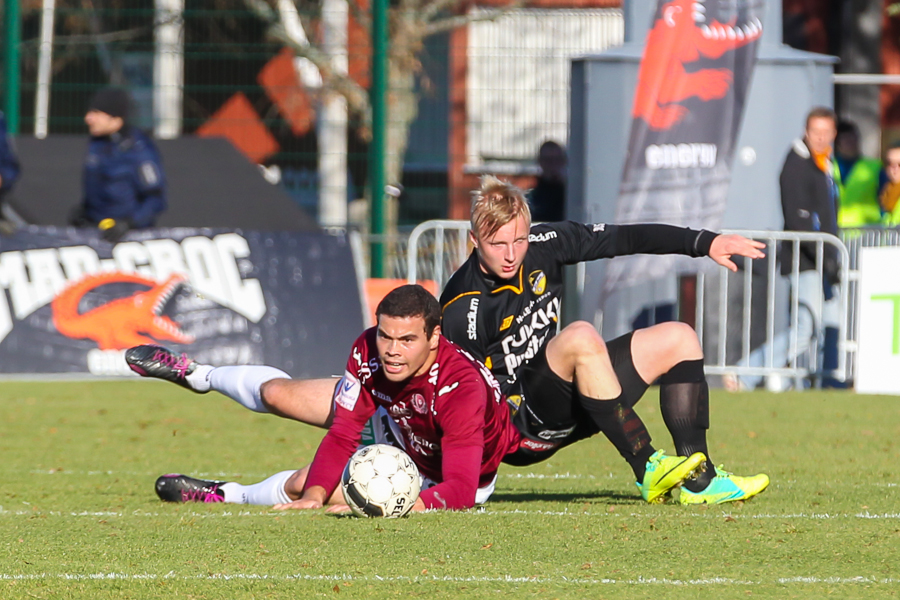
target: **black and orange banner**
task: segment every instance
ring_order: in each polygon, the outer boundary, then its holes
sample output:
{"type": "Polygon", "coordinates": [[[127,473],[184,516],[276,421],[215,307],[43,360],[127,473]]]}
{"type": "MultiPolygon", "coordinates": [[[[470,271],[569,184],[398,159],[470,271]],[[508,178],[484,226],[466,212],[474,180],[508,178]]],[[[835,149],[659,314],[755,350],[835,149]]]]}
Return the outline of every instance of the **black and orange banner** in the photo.
{"type": "MultiPolygon", "coordinates": [[[[616,215],[616,223],[638,223],[655,222],[716,230],[720,227],[726,204],[732,161],[761,36],[764,0],[659,0],[640,66],[633,108],[629,146],[622,177],[616,215]]],[[[685,257],[636,257],[614,258],[607,272],[606,294],[616,288],[677,272],[695,270],[685,257]]]]}
{"type": "Polygon", "coordinates": [[[349,348],[363,327],[363,312],[351,249],[346,237],[311,233],[268,233],[182,228],[135,231],[115,246],[101,240],[94,231],[30,226],[0,240],[0,373],[81,373],[93,375],[128,375],[123,350],[138,344],[162,344],[208,364],[271,364],[296,377],[324,377],[340,372],[349,348]]]}

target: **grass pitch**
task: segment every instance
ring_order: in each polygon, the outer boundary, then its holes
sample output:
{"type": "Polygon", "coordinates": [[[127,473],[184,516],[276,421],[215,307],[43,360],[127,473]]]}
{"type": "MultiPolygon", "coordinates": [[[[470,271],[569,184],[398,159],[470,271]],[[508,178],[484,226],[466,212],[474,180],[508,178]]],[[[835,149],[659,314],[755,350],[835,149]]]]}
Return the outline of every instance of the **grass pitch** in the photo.
{"type": "MultiPolygon", "coordinates": [[[[880,598],[900,596],[900,398],[860,396],[845,392],[713,394],[710,445],[714,460],[737,474],[768,473],[773,483],[763,495],[747,503],[708,507],[644,504],[623,461],[602,437],[574,445],[547,462],[527,468],[502,467],[495,495],[483,509],[457,513],[417,514],[403,520],[363,520],[311,512],[275,512],[265,507],[159,503],[152,489],[157,475],[173,472],[252,483],[280,470],[309,463],[323,432],[267,415],[253,414],[214,392],[202,397],[162,382],[118,381],[85,383],[4,382],[0,388],[0,598],[390,598],[747,598],[880,598]]],[[[655,388],[637,405],[659,448],[673,449],[659,414],[655,388]]]]}

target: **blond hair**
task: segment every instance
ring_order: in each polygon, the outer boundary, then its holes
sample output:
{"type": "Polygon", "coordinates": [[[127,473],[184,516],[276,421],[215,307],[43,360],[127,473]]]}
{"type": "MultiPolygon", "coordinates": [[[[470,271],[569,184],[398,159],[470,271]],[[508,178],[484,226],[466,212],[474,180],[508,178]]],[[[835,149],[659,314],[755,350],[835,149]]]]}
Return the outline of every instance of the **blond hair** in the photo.
{"type": "Polygon", "coordinates": [[[470,221],[473,233],[479,238],[484,239],[492,236],[502,227],[515,219],[520,215],[525,217],[528,227],[531,223],[531,215],[529,206],[521,189],[514,185],[490,175],[484,175],[481,179],[481,187],[477,190],[473,191],[470,221]]]}

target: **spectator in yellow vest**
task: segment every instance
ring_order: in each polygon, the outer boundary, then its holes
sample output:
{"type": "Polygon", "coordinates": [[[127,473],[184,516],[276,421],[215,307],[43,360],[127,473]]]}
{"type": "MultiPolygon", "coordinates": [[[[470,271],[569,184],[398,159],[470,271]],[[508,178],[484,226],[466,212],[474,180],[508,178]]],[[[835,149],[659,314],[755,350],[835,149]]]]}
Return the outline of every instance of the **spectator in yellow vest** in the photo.
{"type": "Polygon", "coordinates": [[[841,121],[838,125],[835,141],[835,160],[838,170],[836,179],[839,187],[839,199],[838,224],[839,228],[858,227],[880,223],[882,218],[878,195],[882,166],[880,161],[862,156],[860,149],[860,136],[858,128],[853,122],[841,121]]]}
{"type": "Polygon", "coordinates": [[[882,190],[880,198],[881,209],[885,212],[883,221],[886,225],[893,226],[900,226],[900,190],[900,142],[894,142],[888,148],[885,153],[885,170],[887,177],[887,181],[882,190]]]}

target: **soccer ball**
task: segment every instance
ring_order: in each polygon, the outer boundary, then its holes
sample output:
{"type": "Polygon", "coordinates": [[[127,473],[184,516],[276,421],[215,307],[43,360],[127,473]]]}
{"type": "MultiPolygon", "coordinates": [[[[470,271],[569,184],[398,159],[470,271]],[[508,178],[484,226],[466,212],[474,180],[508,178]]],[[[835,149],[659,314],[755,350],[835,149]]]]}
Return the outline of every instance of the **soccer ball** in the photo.
{"type": "Polygon", "coordinates": [[[349,460],[344,470],[341,481],[344,499],[354,514],[360,517],[376,517],[397,518],[405,516],[411,509],[420,494],[420,480],[418,470],[414,462],[403,450],[387,444],[375,444],[360,449],[349,460]]]}

